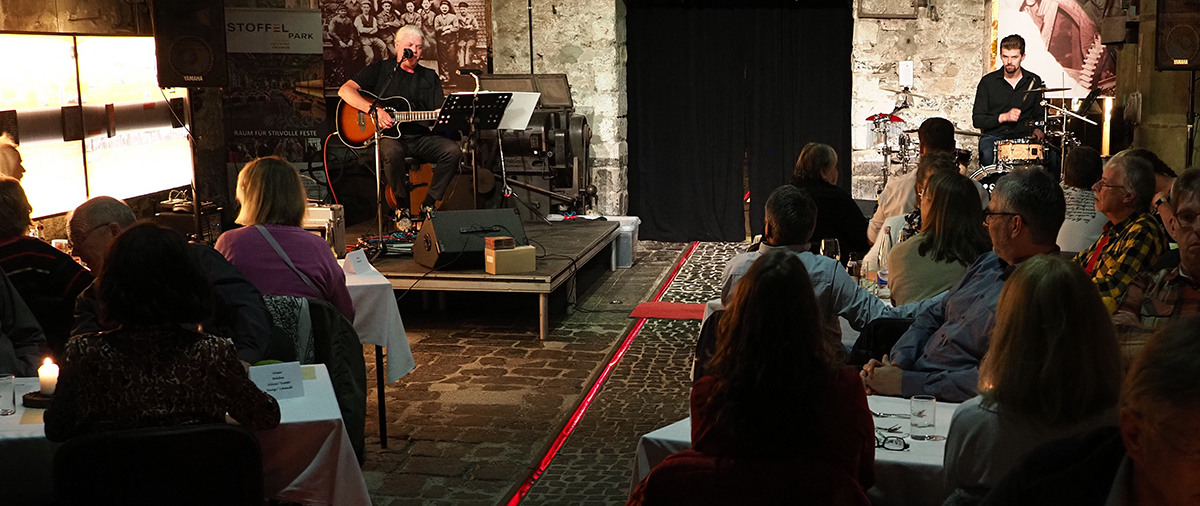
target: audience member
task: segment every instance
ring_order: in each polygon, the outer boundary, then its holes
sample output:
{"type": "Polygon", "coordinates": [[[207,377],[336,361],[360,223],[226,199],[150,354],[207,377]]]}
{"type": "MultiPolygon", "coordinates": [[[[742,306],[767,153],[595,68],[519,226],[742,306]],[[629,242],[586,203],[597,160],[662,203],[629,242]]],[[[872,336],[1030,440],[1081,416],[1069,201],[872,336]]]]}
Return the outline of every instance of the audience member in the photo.
{"type": "Polygon", "coordinates": [[[1069,504],[1083,506],[1129,505],[1190,506],[1200,503],[1200,467],[1196,464],[1200,450],[1200,319],[1191,318],[1176,322],[1153,335],[1125,378],[1120,401],[1119,428],[1103,428],[1071,438],[1049,443],[1034,450],[1010,473],[1001,480],[981,504],[988,506],[1014,505],[1032,506],[1069,504]]]}
{"type": "Polygon", "coordinates": [[[854,329],[859,330],[874,319],[882,317],[904,318],[911,317],[934,302],[928,301],[897,307],[891,307],[859,286],[853,278],[833,258],[812,254],[810,238],[818,213],[816,206],[804,191],[788,184],[773,190],[765,205],[765,224],[763,241],[757,251],[741,253],[729,261],[722,275],[722,302],[728,304],[740,280],[760,256],[776,250],[788,251],[799,258],[804,265],[818,304],[820,324],[825,332],[832,336],[840,336],[842,330],[837,316],[845,318],[854,329]]]}
{"type": "Polygon", "coordinates": [[[1163,204],[1167,203],[1172,185],[1178,174],[1153,152],[1143,148],[1134,148],[1124,151],[1125,156],[1131,156],[1143,159],[1151,164],[1154,173],[1155,189],[1150,210],[1153,213],[1158,214],[1164,227],[1169,227],[1169,221],[1173,216],[1171,209],[1163,204]]]}
{"type": "Polygon", "coordinates": [[[34,315],[43,331],[52,356],[59,361],[70,333],[76,297],[92,282],[92,275],[69,256],[42,240],[27,235],[32,224],[30,216],[32,208],[20,183],[11,177],[0,176],[0,266],[8,275],[10,281],[34,315]]]}
{"type": "MultiPolygon", "coordinates": [[[[883,228],[865,258],[868,264],[877,269],[876,262],[882,260],[879,256],[882,245],[882,236],[883,230],[890,230],[891,238],[893,246],[915,235],[921,231],[922,227],[920,208],[916,206],[912,211],[905,215],[892,216],[885,219],[883,228]]],[[[915,178],[914,195],[923,194],[929,177],[936,173],[945,172],[958,173],[958,167],[954,154],[938,151],[934,151],[922,156],[915,172],[915,178]]],[[[987,195],[987,191],[980,191],[981,195],[987,195]]]]}
{"type": "Polygon", "coordinates": [[[1170,202],[1162,208],[1170,207],[1174,218],[1170,221],[1171,235],[1178,241],[1180,261],[1177,267],[1140,273],[1130,285],[1113,319],[1123,333],[1127,332],[1133,334],[1148,333],[1178,319],[1200,313],[1200,264],[1200,231],[1198,226],[1200,213],[1200,169],[1188,169],[1176,180],[1170,194],[1170,202]]]}
{"type": "Polygon", "coordinates": [[[120,326],[114,331],[78,336],[68,342],[52,406],[44,413],[46,438],[62,442],[77,435],[100,431],[183,424],[196,421],[223,422],[227,413],[244,426],[254,430],[274,428],[279,422],[280,412],[275,399],[258,389],[243,370],[230,340],[194,331],[196,323],[209,319],[214,306],[210,284],[177,233],[148,223],[133,226],[118,235],[107,250],[95,284],[104,319],[120,326]]]}
{"type": "Polygon", "coordinates": [[[1104,214],[1097,212],[1095,205],[1095,193],[1092,188],[1102,176],[1103,162],[1098,151],[1086,146],[1073,148],[1066,156],[1064,171],[1063,190],[1067,205],[1066,217],[1058,236],[1057,243],[1062,251],[1076,253],[1085,249],[1099,238],[1108,219],[1104,214]]]}
{"type": "Polygon", "coordinates": [[[24,377],[37,375],[37,368],[41,365],[46,346],[45,337],[35,318],[5,274],[0,269],[0,374],[9,374],[24,377]]]}
{"type": "Polygon", "coordinates": [[[8,132],[0,133],[0,175],[11,177],[20,180],[26,171],[22,164],[22,157],[18,149],[18,145],[15,140],[8,132]]]}
{"type": "MultiPolygon", "coordinates": [[[[770,461],[772,476],[787,473],[795,463],[820,463],[817,473],[789,477],[793,484],[849,477],[859,488],[839,491],[860,498],[874,483],[875,430],[863,390],[854,370],[843,365],[844,352],[836,339],[822,331],[819,310],[804,264],[794,255],[775,249],[756,260],[736,288],[719,326],[715,353],[709,365],[710,374],[696,381],[691,394],[692,450],[674,455],[655,468],[635,490],[629,504],[653,503],[649,491],[674,459],[701,456],[722,459],[729,474],[748,461],[770,461]]],[[[784,497],[766,497],[759,484],[745,483],[733,495],[749,503],[776,503],[784,497]]],[[[810,498],[824,505],[831,497],[810,498]]],[[[794,485],[788,497],[794,498],[794,485]]],[[[700,502],[716,503],[712,498],[700,502]]]]}
{"type": "Polygon", "coordinates": [[[1061,256],[1039,255],[1023,263],[1005,283],[998,305],[995,327],[991,335],[990,347],[980,367],[979,395],[959,405],[951,421],[944,459],[947,484],[958,496],[980,498],[1017,464],[1022,456],[1042,443],[1117,424],[1116,406],[1123,372],[1115,334],[1102,301],[1083,270],[1061,256]]]}
{"type": "Polygon", "coordinates": [[[1109,308],[1122,299],[1125,291],[1136,275],[1151,268],[1167,247],[1167,235],[1162,226],[1149,210],[1155,182],[1151,164],[1143,159],[1120,152],[1112,158],[1104,168],[1102,177],[1094,186],[1096,209],[1107,217],[1110,223],[1105,225],[1103,233],[1097,241],[1074,257],[1074,261],[1085,269],[1092,278],[1102,297],[1108,299],[1109,308]]]}
{"type": "MultiPolygon", "coordinates": [[[[884,225],[884,221],[889,217],[906,215],[917,208],[918,202],[916,187],[918,182],[915,170],[907,173],[890,177],[878,197],[876,210],[870,221],[867,233],[868,242],[873,245],[884,225]]],[[[919,154],[922,158],[928,153],[938,151],[952,154],[955,152],[954,125],[949,120],[939,117],[932,117],[922,122],[918,130],[919,154]]]]}
{"type": "Polygon", "coordinates": [[[982,210],[979,205],[978,194],[970,179],[955,172],[936,172],[927,180],[920,198],[920,211],[922,218],[922,232],[910,240],[902,242],[891,251],[888,263],[889,271],[888,283],[894,304],[903,304],[926,299],[947,290],[962,278],[968,268],[983,254],[992,249],[987,230],[983,225],[982,210]]]}
{"type": "Polygon", "coordinates": [[[913,324],[881,361],[871,360],[864,368],[862,374],[866,387],[876,394],[909,396],[920,394],[934,395],[942,401],[961,402],[975,396],[978,382],[978,366],[988,348],[998,299],[1005,281],[1018,264],[1035,255],[1057,252],[1055,241],[1065,213],[1063,194],[1057,183],[1042,168],[1016,169],[998,181],[984,218],[994,250],[983,255],[968,270],[966,274],[940,301],[919,314],[913,324]]]}
{"type": "MultiPolygon", "coordinates": [[[[249,365],[276,356],[268,348],[271,335],[271,320],[258,290],[241,272],[210,246],[190,243],[186,246],[193,259],[207,275],[214,295],[215,311],[202,325],[201,330],[207,333],[231,338],[237,350],[238,358],[249,365]]],[[[132,211],[123,201],[103,196],[90,199],[82,204],[69,215],[69,233],[73,254],[77,256],[94,272],[99,272],[103,266],[105,252],[113,238],[136,221],[132,211]]],[[[115,324],[99,319],[99,303],[93,284],[76,299],[74,324],[72,336],[115,329],[115,324]]]]}
{"type": "Polygon", "coordinates": [[[288,162],[280,157],[265,157],[248,162],[238,176],[236,196],[242,207],[236,221],[245,227],[223,233],[214,246],[233,264],[245,273],[263,294],[322,299],[332,304],[350,321],[354,321],[355,311],[346,285],[345,274],[328,245],[323,239],[301,228],[306,209],[306,194],[297,170],[288,162]]]}
{"type": "Polygon", "coordinates": [[[802,150],[796,163],[791,184],[808,192],[819,211],[812,239],[816,241],[828,238],[838,239],[843,259],[848,259],[851,253],[863,254],[871,247],[865,236],[867,225],[867,220],[848,192],[837,186],[838,176],[838,155],[831,146],[818,143],[808,143],[802,150]]]}

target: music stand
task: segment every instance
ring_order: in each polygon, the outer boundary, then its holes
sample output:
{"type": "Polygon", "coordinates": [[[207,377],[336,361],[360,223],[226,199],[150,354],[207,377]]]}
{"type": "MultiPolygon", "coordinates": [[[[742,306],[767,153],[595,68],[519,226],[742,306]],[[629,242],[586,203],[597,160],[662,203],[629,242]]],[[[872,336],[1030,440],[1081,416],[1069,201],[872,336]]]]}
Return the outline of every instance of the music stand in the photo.
{"type": "Polygon", "coordinates": [[[459,131],[473,133],[475,129],[496,129],[499,124],[512,97],[512,93],[506,92],[482,92],[476,93],[467,92],[463,93],[454,93],[448,96],[442,106],[441,111],[433,127],[433,131],[441,133],[459,131]]]}

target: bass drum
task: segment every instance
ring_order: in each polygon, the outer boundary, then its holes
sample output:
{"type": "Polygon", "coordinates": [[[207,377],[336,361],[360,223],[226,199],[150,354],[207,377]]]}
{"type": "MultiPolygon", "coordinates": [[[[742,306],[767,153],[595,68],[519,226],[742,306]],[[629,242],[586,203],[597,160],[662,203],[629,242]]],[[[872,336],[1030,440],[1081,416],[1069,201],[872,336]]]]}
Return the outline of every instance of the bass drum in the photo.
{"type": "Polygon", "coordinates": [[[981,184],[990,194],[994,188],[997,181],[1009,172],[1009,168],[1002,165],[988,165],[980,168],[971,174],[970,177],[981,184]]]}

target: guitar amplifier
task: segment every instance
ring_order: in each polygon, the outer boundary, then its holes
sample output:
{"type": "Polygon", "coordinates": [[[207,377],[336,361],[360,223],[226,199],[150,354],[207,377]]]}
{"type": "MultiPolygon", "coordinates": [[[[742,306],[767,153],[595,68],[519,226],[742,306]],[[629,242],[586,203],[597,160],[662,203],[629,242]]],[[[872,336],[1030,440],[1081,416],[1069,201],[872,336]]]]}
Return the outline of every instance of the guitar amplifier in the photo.
{"type": "Polygon", "coordinates": [[[317,205],[308,207],[303,223],[303,228],[325,239],[338,258],[344,258],[346,254],[345,225],[344,207],[336,204],[328,206],[317,205]]]}

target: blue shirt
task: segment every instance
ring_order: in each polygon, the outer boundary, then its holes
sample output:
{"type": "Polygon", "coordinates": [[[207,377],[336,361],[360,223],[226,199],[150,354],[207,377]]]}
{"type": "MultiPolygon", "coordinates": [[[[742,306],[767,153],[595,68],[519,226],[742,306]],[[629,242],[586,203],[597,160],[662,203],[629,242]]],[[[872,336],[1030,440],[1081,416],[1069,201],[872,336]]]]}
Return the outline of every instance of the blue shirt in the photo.
{"type": "Polygon", "coordinates": [[[981,256],[968,270],[962,279],[946,293],[943,299],[919,314],[913,324],[892,348],[890,357],[904,371],[901,390],[903,398],[923,394],[932,395],[943,401],[963,402],[977,395],[978,371],[979,363],[988,349],[998,301],[1004,282],[1015,268],[1004,261],[992,251],[981,256]]]}
{"type": "Polygon", "coordinates": [[[762,243],[758,250],[739,254],[729,261],[723,273],[722,302],[727,304],[737,283],[759,256],[773,250],[789,250],[801,260],[809,274],[822,317],[821,325],[831,336],[840,337],[841,329],[837,316],[845,318],[854,330],[860,330],[869,322],[879,317],[910,318],[941,301],[943,294],[924,300],[897,307],[890,306],[878,297],[863,289],[835,259],[807,252],[807,245],[795,246],[772,246],[762,243]]]}

